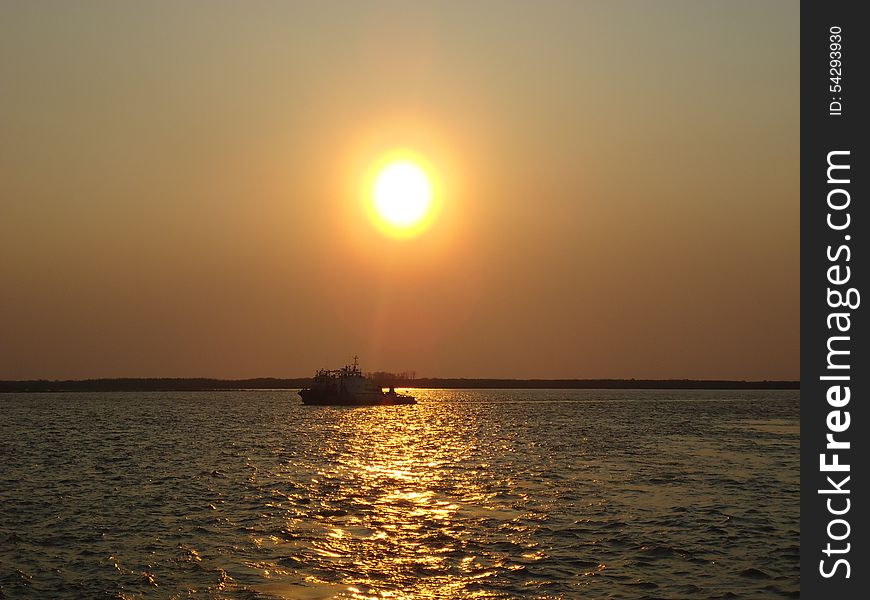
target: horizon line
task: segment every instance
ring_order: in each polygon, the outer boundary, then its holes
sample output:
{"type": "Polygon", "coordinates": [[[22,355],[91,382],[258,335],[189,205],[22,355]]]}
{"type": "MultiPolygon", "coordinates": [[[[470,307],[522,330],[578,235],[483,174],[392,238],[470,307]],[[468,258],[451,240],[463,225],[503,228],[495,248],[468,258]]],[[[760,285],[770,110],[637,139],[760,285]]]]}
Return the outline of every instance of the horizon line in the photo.
{"type": "MultiPolygon", "coordinates": [[[[701,379],[679,378],[654,379],[624,378],[532,378],[462,377],[425,377],[405,378],[381,378],[380,383],[386,387],[448,389],[800,389],[800,380],[778,379],[701,379]]],[[[35,392],[161,391],[235,391],[247,389],[295,389],[303,387],[311,381],[311,377],[262,377],[231,379],[204,377],[113,377],[107,378],[72,379],[36,379],[0,380],[0,393],[35,392]]]]}

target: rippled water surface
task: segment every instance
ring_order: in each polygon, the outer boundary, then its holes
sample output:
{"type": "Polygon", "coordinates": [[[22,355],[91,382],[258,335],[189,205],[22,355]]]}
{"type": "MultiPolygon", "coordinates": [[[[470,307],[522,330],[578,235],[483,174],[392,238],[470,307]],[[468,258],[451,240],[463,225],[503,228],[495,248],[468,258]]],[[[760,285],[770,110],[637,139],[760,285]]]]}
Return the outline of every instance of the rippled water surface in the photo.
{"type": "Polygon", "coordinates": [[[5,598],[730,598],[797,597],[799,549],[799,392],[523,390],[419,390],[417,406],[357,408],[303,407],[294,392],[161,393],[0,395],[0,597],[5,598]]]}

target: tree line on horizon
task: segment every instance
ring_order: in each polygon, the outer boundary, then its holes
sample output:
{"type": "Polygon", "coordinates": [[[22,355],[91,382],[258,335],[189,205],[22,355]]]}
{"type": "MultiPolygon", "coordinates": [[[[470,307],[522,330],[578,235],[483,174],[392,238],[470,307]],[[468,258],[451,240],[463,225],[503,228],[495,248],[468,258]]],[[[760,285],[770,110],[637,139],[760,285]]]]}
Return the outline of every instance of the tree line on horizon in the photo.
{"type": "MultiPolygon", "coordinates": [[[[401,387],[459,389],[638,389],[800,389],[800,381],[773,380],[753,381],[734,380],[648,379],[515,379],[493,378],[417,378],[415,372],[390,373],[385,371],[366,374],[383,387],[401,387]]],[[[302,378],[257,378],[233,380],[206,378],[116,378],[77,380],[12,380],[0,381],[0,393],[29,392],[169,391],[225,391],[253,389],[298,389],[308,387],[312,381],[310,377],[302,378]]]]}

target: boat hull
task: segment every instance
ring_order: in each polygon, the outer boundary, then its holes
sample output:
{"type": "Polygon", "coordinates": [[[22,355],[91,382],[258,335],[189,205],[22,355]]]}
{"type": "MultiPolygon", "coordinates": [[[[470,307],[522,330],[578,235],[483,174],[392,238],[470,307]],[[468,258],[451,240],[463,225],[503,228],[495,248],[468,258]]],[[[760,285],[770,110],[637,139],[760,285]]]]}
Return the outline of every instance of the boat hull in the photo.
{"type": "Polygon", "coordinates": [[[416,400],[411,396],[395,393],[355,394],[350,392],[332,393],[309,389],[304,389],[299,392],[303,404],[308,405],[351,406],[403,405],[416,404],[416,400]]]}

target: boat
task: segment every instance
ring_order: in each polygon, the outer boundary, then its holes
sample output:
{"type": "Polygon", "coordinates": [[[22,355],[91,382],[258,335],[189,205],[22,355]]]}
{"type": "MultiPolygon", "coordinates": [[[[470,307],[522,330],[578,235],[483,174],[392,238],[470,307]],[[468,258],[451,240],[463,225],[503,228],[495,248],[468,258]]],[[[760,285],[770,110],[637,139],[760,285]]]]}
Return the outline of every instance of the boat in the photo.
{"type": "Polygon", "coordinates": [[[303,404],[312,405],[359,406],[376,405],[394,405],[413,404],[417,403],[413,396],[397,393],[392,386],[386,392],[382,387],[363,375],[358,364],[358,357],[354,356],[354,363],[337,370],[329,370],[321,369],[316,372],[311,387],[299,391],[303,404]]]}

